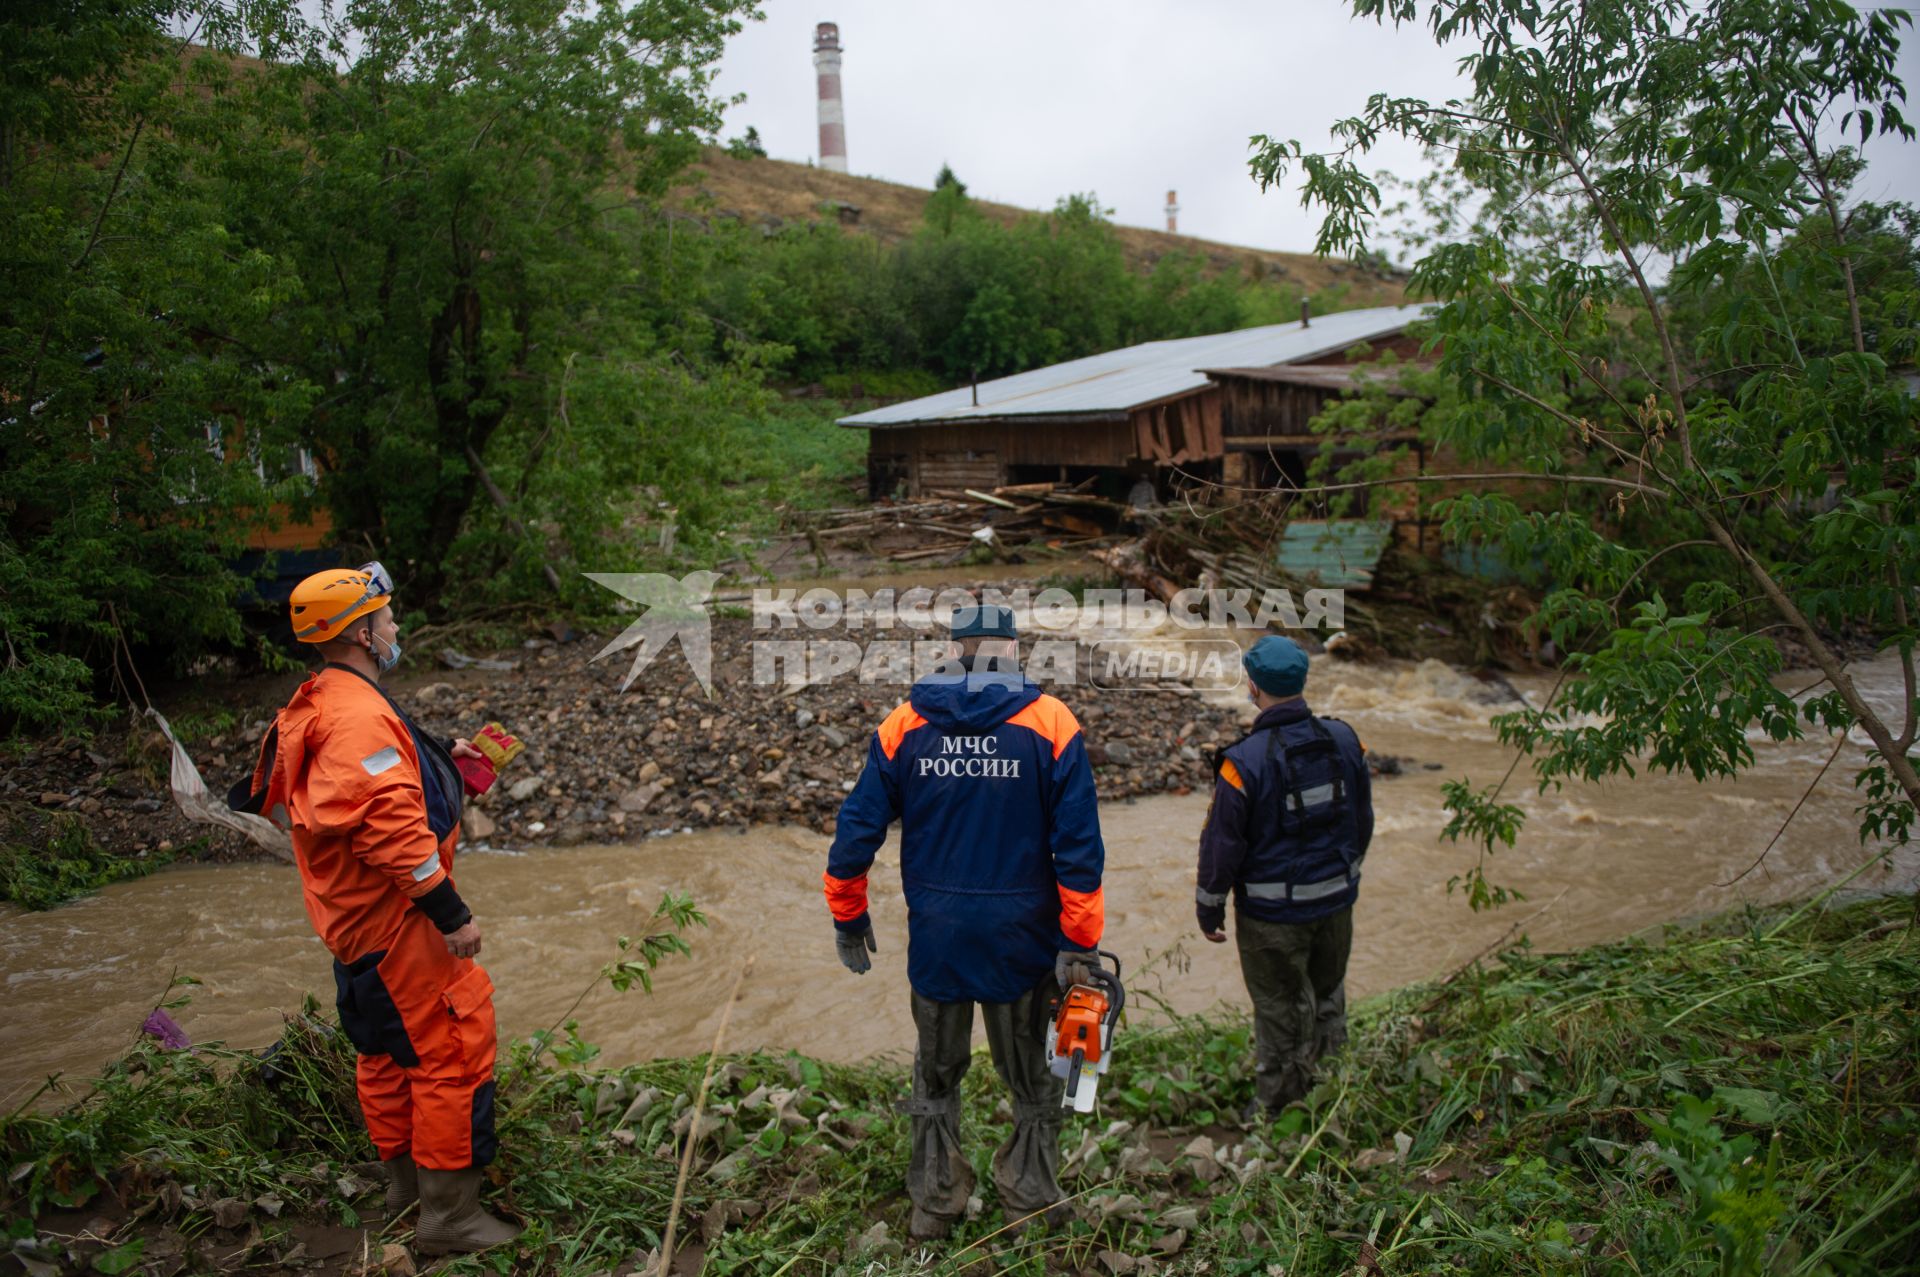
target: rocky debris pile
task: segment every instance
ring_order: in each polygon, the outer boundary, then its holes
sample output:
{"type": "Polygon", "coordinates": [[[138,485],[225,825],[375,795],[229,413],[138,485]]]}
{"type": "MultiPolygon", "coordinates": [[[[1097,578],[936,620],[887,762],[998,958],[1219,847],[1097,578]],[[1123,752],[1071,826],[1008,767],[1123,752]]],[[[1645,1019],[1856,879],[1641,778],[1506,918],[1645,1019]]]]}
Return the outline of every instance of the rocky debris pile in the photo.
{"type": "MultiPolygon", "coordinates": [[[[462,737],[495,720],[528,745],[491,792],[469,803],[469,840],[510,846],[610,842],[692,828],[786,822],[830,832],[840,804],[861,770],[873,729],[908,693],[904,685],[862,684],[849,676],[801,688],[754,686],[751,622],[722,616],[713,622],[713,700],[700,689],[676,643],[622,692],[619,686],[631,658],[624,652],[593,662],[607,635],[527,639],[523,647],[461,661],[462,667],[411,671],[389,685],[391,693],[428,730],[462,737]]],[[[193,854],[209,859],[245,859],[258,854],[244,838],[185,820],[170,799],[165,739],[138,722],[130,728],[26,749],[0,767],[0,807],[11,839],[44,844],[52,813],[77,818],[100,847],[122,856],[193,854]]],[[[1080,720],[1103,800],[1201,788],[1210,783],[1210,750],[1235,740],[1241,728],[1233,712],[1175,692],[1095,689],[1083,685],[1056,689],[1080,720]]],[[[186,743],[216,796],[251,769],[264,731],[296,682],[288,677],[250,685],[222,718],[232,724],[217,734],[188,735],[186,743]]],[[[815,636],[866,641],[861,634],[836,629],[815,636]]]]}
{"type": "MultiPolygon", "coordinates": [[[[827,833],[864,763],[873,729],[908,693],[904,685],[862,684],[849,676],[800,688],[754,686],[751,642],[766,635],[743,619],[720,618],[712,627],[714,698],[709,700],[674,647],[651,664],[624,693],[618,689],[629,662],[624,652],[593,662],[604,641],[591,635],[568,645],[529,639],[513,672],[452,671],[402,684],[395,693],[425,727],[459,735],[495,719],[528,745],[490,793],[471,803],[470,836],[502,845],[613,842],[688,828],[790,822],[827,833]]],[[[1056,690],[1081,721],[1100,796],[1107,800],[1190,790],[1211,783],[1210,749],[1232,742],[1241,730],[1236,713],[1189,695],[1159,691],[1107,691],[1083,685],[1056,690]]],[[[858,633],[825,630],[816,637],[862,639],[858,633]]]]}
{"type": "MultiPolygon", "coordinates": [[[[252,845],[237,835],[189,821],[172,802],[168,781],[169,749],[164,737],[145,722],[130,730],[104,731],[87,740],[50,742],[24,748],[0,765],[0,835],[9,843],[44,846],[54,841],[62,827],[83,829],[95,845],[125,857],[169,859],[180,853],[236,852],[252,845]]],[[[251,765],[266,720],[262,716],[248,732],[232,732],[198,743],[193,750],[212,785],[225,786],[251,765]]]]}

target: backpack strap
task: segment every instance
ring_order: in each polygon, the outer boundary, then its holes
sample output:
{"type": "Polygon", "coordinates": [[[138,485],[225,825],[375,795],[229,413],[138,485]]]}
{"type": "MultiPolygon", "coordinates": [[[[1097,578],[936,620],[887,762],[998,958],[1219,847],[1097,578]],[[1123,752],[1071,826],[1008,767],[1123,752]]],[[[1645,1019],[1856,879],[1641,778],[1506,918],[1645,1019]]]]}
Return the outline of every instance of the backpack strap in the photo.
{"type": "Polygon", "coordinates": [[[254,770],[231,786],[226,797],[229,810],[263,816],[265,799],[272,780],[273,769],[278,751],[278,721],[277,716],[263,739],[254,770]],[[256,778],[260,784],[255,789],[256,778]]]}
{"type": "Polygon", "coordinates": [[[1261,727],[1256,727],[1233,742],[1212,751],[1212,769],[1216,777],[1219,775],[1230,751],[1245,743],[1261,733],[1273,731],[1273,724],[1261,727]]]}

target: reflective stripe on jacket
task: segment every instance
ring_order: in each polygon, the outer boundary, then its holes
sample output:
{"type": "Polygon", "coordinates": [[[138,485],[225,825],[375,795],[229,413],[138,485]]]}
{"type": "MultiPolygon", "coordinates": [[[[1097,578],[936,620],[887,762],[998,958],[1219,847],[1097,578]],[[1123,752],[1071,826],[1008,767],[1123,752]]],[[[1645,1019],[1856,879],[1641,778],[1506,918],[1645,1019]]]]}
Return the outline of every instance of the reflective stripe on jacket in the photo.
{"type": "Polygon", "coordinates": [[[1261,712],[1248,735],[1226,749],[1219,757],[1213,799],[1201,838],[1196,899],[1202,905],[1222,905],[1230,894],[1240,909],[1257,918],[1280,922],[1308,922],[1350,906],[1357,897],[1361,866],[1373,833],[1370,778],[1364,747],[1351,727],[1335,719],[1314,717],[1302,701],[1290,701],[1261,712]]]}
{"type": "Polygon", "coordinates": [[[445,771],[432,752],[439,746],[418,732],[372,681],[345,667],[328,666],[305,681],[278,715],[264,744],[251,781],[250,806],[290,832],[309,919],[335,959],[348,964],[389,945],[413,902],[447,883],[457,839],[461,792],[456,778],[449,794],[445,771]],[[429,821],[428,784],[435,787],[435,820],[429,821]],[[423,782],[422,766],[433,769],[432,778],[423,782]]]}
{"type": "Polygon", "coordinates": [[[875,732],[861,776],[840,811],[825,879],[827,900],[838,928],[856,931],[867,926],[867,872],[892,820],[901,820],[901,875],[909,912],[909,979],[914,991],[933,1001],[1012,1002],[1031,990],[1050,969],[1060,948],[1091,949],[1104,929],[1103,854],[1093,780],[1079,725],[1067,707],[1020,676],[981,672],[923,678],[875,732]]]}

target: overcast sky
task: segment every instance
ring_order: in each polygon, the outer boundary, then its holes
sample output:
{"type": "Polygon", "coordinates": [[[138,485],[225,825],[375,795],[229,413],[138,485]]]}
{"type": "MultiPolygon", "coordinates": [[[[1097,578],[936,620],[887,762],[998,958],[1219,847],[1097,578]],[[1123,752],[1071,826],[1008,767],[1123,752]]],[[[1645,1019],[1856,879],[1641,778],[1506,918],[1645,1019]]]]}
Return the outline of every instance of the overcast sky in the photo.
{"type": "MultiPolygon", "coordinates": [[[[729,113],[728,137],[755,125],[773,158],[818,162],[812,31],[819,20],[839,23],[849,166],[853,173],[928,187],[945,161],[977,197],[1041,209],[1067,193],[1093,191],[1123,224],[1160,227],[1167,189],[1179,191],[1181,232],[1229,243],[1277,249],[1310,250],[1318,218],[1299,206],[1297,189],[1261,194],[1246,172],[1247,138],[1261,132],[1325,147],[1332,121],[1358,112],[1373,91],[1438,99],[1462,92],[1453,64],[1459,50],[1439,50],[1424,27],[1393,29],[1354,20],[1341,0],[965,0],[765,0],[766,18],[735,37],[723,61],[718,90],[748,98],[729,113]]],[[[1920,146],[1883,142],[1869,148],[1870,169],[1861,195],[1920,202],[1920,146]]],[[[1378,149],[1367,168],[1413,172],[1418,151],[1394,142],[1378,149]]],[[[1920,38],[1909,34],[1899,62],[1909,85],[1920,70],[1920,38]]]]}

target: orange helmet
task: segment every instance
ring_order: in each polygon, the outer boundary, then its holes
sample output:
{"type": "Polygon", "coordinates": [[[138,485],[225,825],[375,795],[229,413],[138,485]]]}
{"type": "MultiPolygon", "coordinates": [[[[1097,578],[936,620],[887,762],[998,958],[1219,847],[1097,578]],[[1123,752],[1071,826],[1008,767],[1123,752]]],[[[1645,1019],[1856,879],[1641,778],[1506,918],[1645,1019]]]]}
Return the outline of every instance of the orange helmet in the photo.
{"type": "Polygon", "coordinates": [[[320,644],[339,637],[354,620],[377,611],[389,603],[393,590],[392,579],[378,561],[353,569],[333,569],[309,575],[294,588],[290,597],[291,621],[297,640],[320,644]]]}

